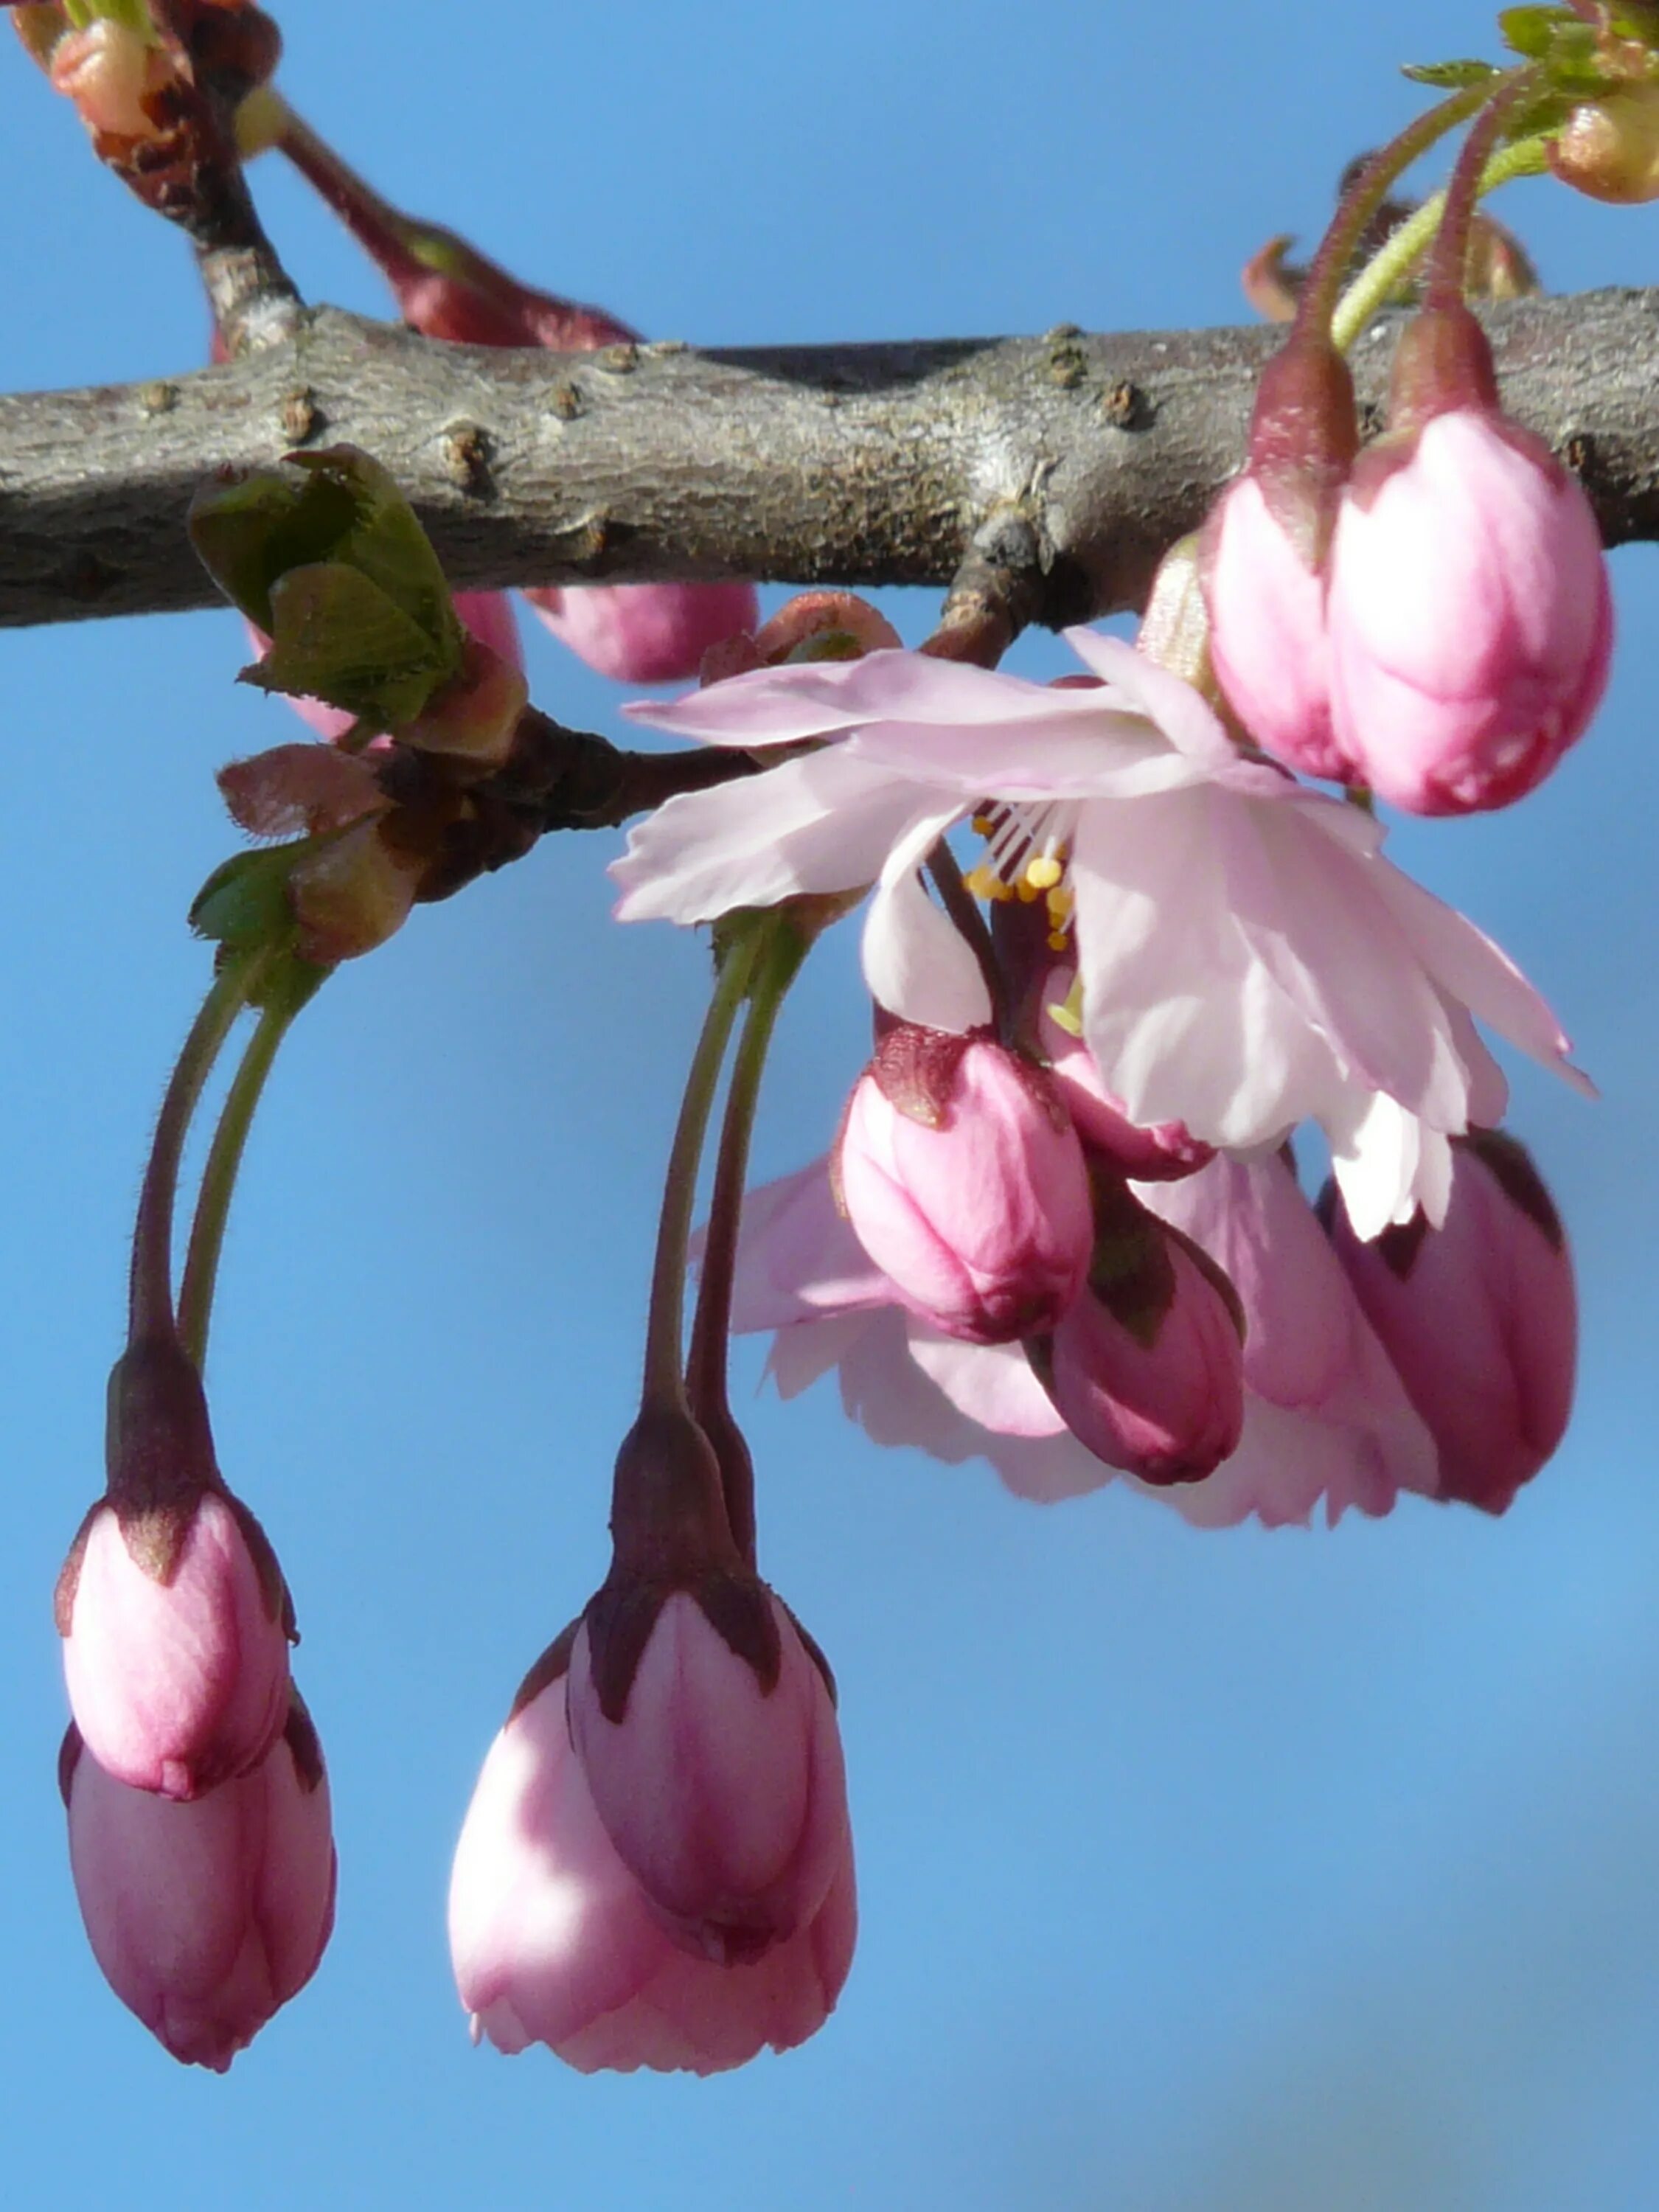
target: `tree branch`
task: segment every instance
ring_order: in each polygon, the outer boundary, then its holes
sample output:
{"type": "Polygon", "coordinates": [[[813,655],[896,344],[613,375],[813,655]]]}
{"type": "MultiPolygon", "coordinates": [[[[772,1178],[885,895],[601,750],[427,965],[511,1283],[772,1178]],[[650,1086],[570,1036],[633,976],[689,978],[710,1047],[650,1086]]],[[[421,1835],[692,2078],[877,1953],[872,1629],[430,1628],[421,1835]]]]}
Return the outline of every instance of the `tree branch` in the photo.
{"type": "MultiPolygon", "coordinates": [[[[214,603],[182,526],[191,491],[212,469],[268,465],[289,448],[319,439],[362,445],[398,475],[458,586],[732,576],[855,586],[905,583],[994,589],[990,618],[1061,623],[1139,604],[1162,551],[1197,523],[1240,457],[1255,379],[1279,334],[1261,327],[1087,337],[1066,326],[1037,340],[955,341],[699,353],[665,344],[574,355],[449,346],[329,309],[303,313],[294,340],[172,382],[0,398],[0,625],[171,611],[214,603]],[[1033,551],[1022,575],[996,574],[1003,549],[1025,536],[1033,551]]],[[[1487,311],[1507,404],[1580,471],[1610,544],[1659,536],[1659,291],[1611,291],[1513,302],[1487,311]]],[[[1377,416],[1391,347],[1382,325],[1354,349],[1360,398],[1377,416]]]]}

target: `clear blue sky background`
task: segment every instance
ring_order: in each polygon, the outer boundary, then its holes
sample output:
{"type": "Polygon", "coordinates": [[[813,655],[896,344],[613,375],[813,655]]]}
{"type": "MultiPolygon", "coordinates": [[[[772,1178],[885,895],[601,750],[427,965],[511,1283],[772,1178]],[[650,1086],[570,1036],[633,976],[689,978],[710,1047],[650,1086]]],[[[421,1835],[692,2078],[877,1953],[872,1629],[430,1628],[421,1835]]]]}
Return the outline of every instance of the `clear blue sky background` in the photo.
{"type": "MultiPolygon", "coordinates": [[[[107,1994],[81,1937],[52,1770],[64,1709],[48,1595],[64,1547],[100,1480],[104,1374],[119,1340],[124,1246],[149,1115],[207,970],[182,921],[195,885],[233,845],[210,781],[216,763],[292,734],[284,708],[231,685],[243,641],[228,614],[64,628],[0,639],[6,755],[0,1376],[12,1498],[1,1556],[0,2154],[11,2201],[68,2208],[541,2207],[1117,2212],[1644,2212],[1659,2166],[1659,1484],[1656,1484],[1656,1300],[1655,552],[1614,558],[1624,641],[1603,720],[1544,793],[1499,819],[1401,829],[1398,854],[1497,934],[1556,998],[1605,1098],[1590,1107],[1522,1070],[1515,1115],[1561,1199],[1578,1249],[1586,1327],[1580,1413],[1561,1455],[1501,1524],[1420,1504],[1334,1534],[1200,1534],[1127,1493],[1033,1509],[981,1471],[878,1453],[842,1421],[830,1393],[752,1411],[766,1565],[830,1653],[841,1679],[864,1903],[860,1953],[840,2013],[811,2045],[724,2080],[595,2079],[468,2048],[441,1923],[449,1854],[479,1759],[522,1670],[600,1576],[610,1456],[629,1414],[656,1188],[704,969],[695,944],[607,922],[607,837],[563,840],[413,925],[324,992],[281,1062],[232,1227],[211,1378],[222,1458],[280,1547],[307,1632],[299,1666],[331,1759],[342,1867],[338,1931],[317,1980],[222,2081],[176,2068],[107,1994]]],[[[1492,49],[1487,9],[1414,0],[1378,9],[846,0],[832,10],[640,0],[626,9],[295,3],[283,10],[293,100],[394,197],[458,226],[535,281],[610,305],[651,333],[719,343],[1237,320],[1237,268],[1273,231],[1317,229],[1340,168],[1416,109],[1395,63],[1492,49]]],[[[0,51],[0,380],[23,388],[177,372],[201,357],[206,327],[183,246],[94,168],[69,108],[0,51]]],[[[850,939],[819,956],[784,1024],[760,1147],[769,1172],[823,1144],[866,1036],[850,939]]],[[[1652,278],[1659,226],[1529,184],[1506,203],[1556,289],[1652,278]]],[[[258,179],[273,229],[309,295],[375,307],[375,279],[275,167],[258,179]]],[[[532,636],[536,694],[569,719],[613,730],[621,694],[532,636]]],[[[929,604],[891,600],[915,640],[929,604]]]]}

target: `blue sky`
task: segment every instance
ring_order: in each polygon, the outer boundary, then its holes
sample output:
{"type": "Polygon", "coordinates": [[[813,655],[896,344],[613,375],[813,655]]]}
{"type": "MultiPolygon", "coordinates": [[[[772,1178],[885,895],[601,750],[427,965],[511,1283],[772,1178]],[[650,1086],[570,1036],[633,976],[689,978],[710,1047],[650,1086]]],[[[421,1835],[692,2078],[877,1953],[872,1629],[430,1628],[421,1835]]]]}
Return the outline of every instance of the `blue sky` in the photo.
{"type": "MultiPolygon", "coordinates": [[[[766,1570],[828,1649],[841,1680],[864,1911],[860,1954],[841,2011],[811,2046],[720,2081],[579,2079],[539,2052],[510,2062],[468,2048],[442,1941],[447,1863],[478,1761],[523,1669],[601,1575],[609,1463],[630,1413],[657,1186],[704,974],[695,944],[607,921],[607,837],[563,840],[412,925],[323,992],[280,1061],[230,1231],[210,1380],[222,1458],[281,1550],[306,1632],[297,1665],[330,1755],[342,1864],[339,1928],[317,1980],[222,2081],[175,2068],[106,1992],[81,1937],[51,1773],[64,1711],[48,1597],[63,1549],[100,1479],[103,1375],[118,1345],[125,1243],[150,1115],[206,971],[182,924],[191,893],[234,843],[211,785],[216,764],[291,734],[284,708],[232,685],[243,641],[229,614],[80,626],[0,638],[10,776],[0,920],[7,959],[0,1358],[15,1501],[0,1560],[0,1736],[11,1787],[0,1838],[0,2119],[18,2201],[175,2207],[603,2207],[1110,2208],[1110,2212],[1638,2212],[1659,2155],[1659,1636],[1655,1342],[1659,1002],[1651,861],[1659,613],[1652,548],[1614,557],[1623,643],[1602,720],[1542,793],[1502,817],[1401,828],[1395,854],[1498,937],[1557,1001],[1603,1097],[1591,1107],[1522,1068],[1513,1115],[1561,1200],[1578,1254],[1585,1322],[1580,1411],[1561,1455],[1501,1524],[1408,1502],[1389,1521],[1320,1533],[1198,1534],[1127,1493],[1036,1510],[982,1471],[876,1452],[820,1391],[785,1408],[750,1389],[766,1570]]],[[[1129,9],[1050,0],[846,0],[835,12],[644,0],[621,10],[296,3],[283,9],[289,97],[392,197],[457,227],[537,283],[606,304],[653,335],[732,343],[1238,320],[1237,267],[1273,232],[1316,232],[1343,164],[1415,111],[1396,63],[1492,49],[1479,6],[1129,9]]],[[[183,246],[94,168],[68,108],[0,49],[0,377],[16,389],[174,373],[202,357],[206,326],[183,246]]],[[[867,1036],[850,939],[817,957],[782,1024],[758,1143],[766,1173],[823,1146],[867,1036]]],[[[1532,183],[1505,202],[1553,289],[1650,279],[1656,225],[1532,183]]],[[[377,282],[294,181],[268,167],[259,199],[307,295],[374,309],[377,282]]],[[[534,635],[535,696],[571,721],[613,731],[623,696],[534,635]]],[[[885,602],[914,640],[932,602],[885,602]]],[[[1057,668],[1061,649],[1036,640],[1016,665],[1057,668]]]]}

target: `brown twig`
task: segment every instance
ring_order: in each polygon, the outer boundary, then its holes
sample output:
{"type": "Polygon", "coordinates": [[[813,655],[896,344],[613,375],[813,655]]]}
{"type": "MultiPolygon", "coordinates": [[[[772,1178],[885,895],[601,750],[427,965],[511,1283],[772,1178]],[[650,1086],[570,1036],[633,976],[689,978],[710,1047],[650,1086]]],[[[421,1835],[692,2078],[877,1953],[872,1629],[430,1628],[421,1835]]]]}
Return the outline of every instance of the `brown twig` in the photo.
{"type": "MultiPolygon", "coordinates": [[[[175,380],[81,392],[0,397],[0,626],[212,605],[215,589],[190,550],[183,520],[197,485],[216,466],[267,467],[312,436],[357,444],[383,460],[409,495],[456,587],[747,576],[809,585],[952,584],[988,516],[1012,507],[1025,515],[1039,544],[1037,622],[1066,622],[1139,605],[1166,547],[1196,526],[1241,458],[1255,380],[1280,335],[1266,326],[1037,340],[957,341],[711,353],[650,344],[612,356],[437,344],[402,329],[323,310],[303,314],[294,343],[175,380]]],[[[1506,405],[1580,473],[1609,544],[1659,537],[1659,291],[1610,291],[1517,301],[1484,310],[1506,405]]],[[[1380,421],[1393,345],[1386,318],[1354,349],[1360,404],[1380,421]]]]}

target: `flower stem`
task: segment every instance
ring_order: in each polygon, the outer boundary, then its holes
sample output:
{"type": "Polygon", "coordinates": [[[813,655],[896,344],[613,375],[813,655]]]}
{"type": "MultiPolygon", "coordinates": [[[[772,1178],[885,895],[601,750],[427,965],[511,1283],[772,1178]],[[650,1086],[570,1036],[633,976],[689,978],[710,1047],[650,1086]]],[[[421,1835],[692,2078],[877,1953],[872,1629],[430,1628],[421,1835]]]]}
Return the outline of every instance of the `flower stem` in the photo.
{"type": "Polygon", "coordinates": [[[391,282],[409,281],[421,273],[424,265],[415,251],[410,234],[417,227],[380,194],[274,91],[280,107],[280,128],[276,131],[273,143],[339,217],[391,282]]]}
{"type": "Polygon", "coordinates": [[[727,1389],[727,1358],[736,1256],[750,1139],[767,1054],[783,1000],[808,951],[811,939],[788,916],[779,915],[755,933],[760,940],[750,986],[750,1008],[733,1064],[723,1121],[685,1376],[691,1413],[714,1446],[720,1462],[728,1526],[741,1554],[751,1566],[756,1554],[752,1464],[731,1413],[727,1389]]]}
{"type": "MultiPolygon", "coordinates": [[[[1436,192],[1395,231],[1345,292],[1331,320],[1332,340],[1339,350],[1346,352],[1371,319],[1405,281],[1438,231],[1445,205],[1445,191],[1436,192]]],[[[1516,179],[1544,173],[1547,167],[1544,137],[1539,136],[1502,148],[1486,161],[1477,186],[1479,198],[1516,179]]]]}
{"type": "Polygon", "coordinates": [[[736,1013],[747,993],[762,933],[756,920],[748,918],[732,931],[689,1073],[669,1158],[652,1281],[642,1383],[642,1405],[683,1412],[687,1404],[683,1368],[684,1282],[696,1180],[714,1096],[736,1013]]]}
{"type": "Polygon", "coordinates": [[[1346,270],[1366,228],[1396,179],[1430,148],[1494,98],[1493,80],[1461,89],[1422,114],[1372,157],[1345,197],[1314,258],[1300,300],[1292,336],[1322,335],[1329,324],[1346,270]]]}
{"type": "Polygon", "coordinates": [[[199,1372],[204,1370],[216,1277],[229,1207],[251,1124],[276,1055],[292,1022],[321,982],[326,971],[294,965],[295,981],[266,1001],[226,1098],[204,1168],[185,1259],[178,1309],[179,1338],[199,1372]]]}
{"type": "Polygon", "coordinates": [[[1445,191],[1443,217],[1432,252],[1424,304],[1432,309],[1462,306],[1465,297],[1470,227],[1487,161],[1495,149],[1503,125],[1519,100],[1533,95],[1538,82],[1536,72],[1526,70],[1510,80],[1504,89],[1495,96],[1476,120],[1459,153],[1445,191]]]}
{"type": "Polygon", "coordinates": [[[129,1345],[149,1337],[171,1337],[175,1327],[172,1292],[172,1237],[178,1180],[185,1135],[207,1077],[254,983],[263,957],[258,954],[228,961],[217,974],[185,1040],[164,1095],[141,1190],[133,1241],[130,1282],[129,1345]]]}

